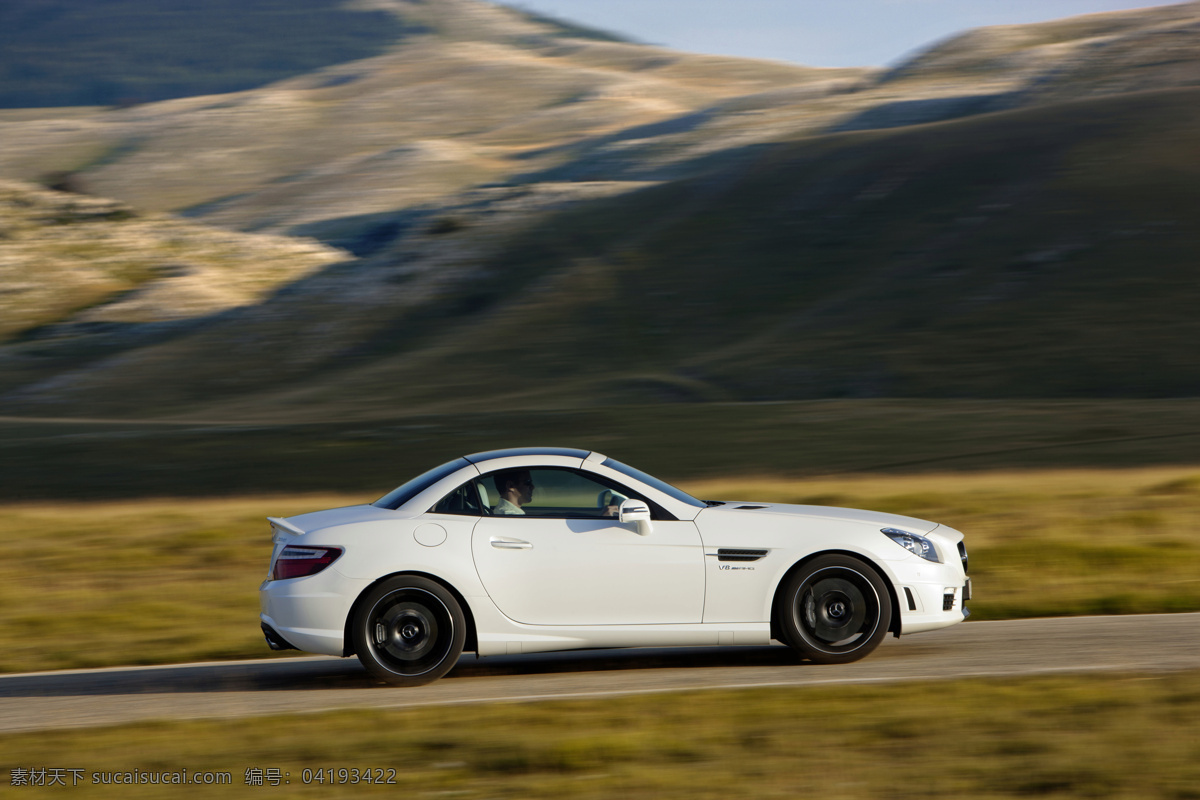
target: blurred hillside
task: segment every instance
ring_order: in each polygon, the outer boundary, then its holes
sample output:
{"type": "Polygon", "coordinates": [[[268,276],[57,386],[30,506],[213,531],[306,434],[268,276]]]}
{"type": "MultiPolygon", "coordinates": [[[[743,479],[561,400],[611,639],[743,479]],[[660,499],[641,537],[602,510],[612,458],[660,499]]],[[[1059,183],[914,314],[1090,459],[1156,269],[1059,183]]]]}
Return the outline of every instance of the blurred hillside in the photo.
{"type": "Polygon", "coordinates": [[[166,3],[154,0],[6,0],[0,6],[0,108],[127,104],[247,89],[337,63],[372,56],[411,30],[394,16],[381,11],[354,8],[338,0],[206,0],[202,3],[166,3]]]}
{"type": "MultiPolygon", "coordinates": [[[[11,331],[0,349],[0,410],[12,413],[300,420],[602,404],[866,397],[1180,397],[1200,393],[1196,268],[1200,239],[1200,3],[974,31],[938,44],[890,71],[830,70],[681,53],[625,42],[475,0],[360,0],[354,7],[388,13],[402,31],[379,56],[332,66],[256,89],[119,108],[0,110],[0,176],[59,185],[227,229],[316,238],[355,254],[316,272],[301,270],[278,289],[213,313],[99,324],[93,308],[65,302],[11,331]]],[[[52,286],[68,278],[25,270],[19,280],[52,286]]]]}
{"type": "Polygon", "coordinates": [[[44,336],[64,336],[67,332],[54,326],[69,318],[76,327],[103,325],[149,325],[173,320],[202,318],[236,307],[257,304],[277,289],[348,257],[348,253],[298,238],[239,233],[195,224],[164,214],[143,214],[117,201],[46,190],[34,185],[0,181],[0,284],[5,288],[0,303],[0,337],[8,339],[35,332],[44,336]]]}

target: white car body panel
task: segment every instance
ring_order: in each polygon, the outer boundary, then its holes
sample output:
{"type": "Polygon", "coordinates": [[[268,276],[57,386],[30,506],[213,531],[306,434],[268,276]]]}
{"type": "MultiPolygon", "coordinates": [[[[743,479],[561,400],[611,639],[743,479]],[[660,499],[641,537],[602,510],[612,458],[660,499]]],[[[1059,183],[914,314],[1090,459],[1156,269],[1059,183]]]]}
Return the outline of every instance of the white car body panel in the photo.
{"type": "Polygon", "coordinates": [[[533,519],[518,517],[482,517],[474,528],[473,553],[480,579],[496,606],[511,620],[528,625],[572,626],[701,623],[703,618],[705,570],[702,544],[695,524],[685,521],[657,522],[651,535],[639,536],[634,525],[623,525],[612,519],[533,519]]]}
{"type": "MultiPolygon", "coordinates": [[[[944,586],[962,585],[965,577],[957,556],[957,543],[963,536],[954,530],[950,536],[932,536],[944,563],[933,564],[893,544],[878,533],[883,527],[897,527],[928,536],[935,530],[951,531],[932,522],[896,515],[852,509],[729,501],[722,506],[703,510],[695,520],[705,544],[708,579],[704,621],[708,623],[741,622],[769,619],[776,586],[798,560],[814,553],[834,551],[856,555],[876,566],[894,586],[936,584],[939,609],[944,586]],[[717,551],[722,548],[759,548],[769,551],[759,562],[720,564],[717,551]]],[[[908,628],[929,621],[906,617],[907,604],[901,616],[904,632],[917,632],[908,628]]]]}
{"type": "Polygon", "coordinates": [[[945,627],[965,619],[961,593],[967,580],[958,547],[963,534],[932,522],[870,511],[748,502],[700,508],[605,465],[599,454],[567,455],[557,452],[476,457],[424,487],[395,509],[364,505],[271,519],[274,545],[268,577],[261,587],[262,622],[288,644],[304,651],[341,656],[351,651],[345,635],[357,601],[381,580],[398,574],[429,577],[451,590],[466,611],[478,655],[601,647],[735,644],[759,645],[771,642],[773,604],[781,584],[797,564],[819,553],[852,555],[874,568],[887,583],[899,624],[898,635],[945,627]],[[655,518],[649,533],[640,536],[636,522],[623,524],[612,518],[581,519],[436,513],[430,509],[466,482],[497,470],[534,467],[579,470],[629,487],[676,519],[655,518]],[[327,569],[305,577],[274,580],[269,577],[284,546],[337,547],[344,551],[327,569]],[[896,528],[927,537],[935,546],[941,563],[926,561],[880,533],[882,528],[896,528]]]}

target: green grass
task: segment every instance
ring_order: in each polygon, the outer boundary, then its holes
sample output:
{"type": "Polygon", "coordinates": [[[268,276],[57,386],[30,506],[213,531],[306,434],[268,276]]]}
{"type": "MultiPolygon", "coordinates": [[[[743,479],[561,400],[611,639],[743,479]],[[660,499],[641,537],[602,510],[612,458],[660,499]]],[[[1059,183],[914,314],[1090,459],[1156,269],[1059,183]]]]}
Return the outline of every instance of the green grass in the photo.
{"type": "MultiPolygon", "coordinates": [[[[317,509],[374,500],[374,493],[354,495],[312,495],[211,499],[15,504],[0,506],[0,548],[7,555],[0,564],[0,672],[261,657],[269,655],[257,627],[257,587],[264,577],[270,548],[266,516],[289,516],[317,509]]],[[[976,598],[970,605],[976,619],[1077,614],[1200,611],[1200,467],[1129,470],[832,478],[806,481],[778,479],[712,480],[682,485],[707,498],[775,500],[871,508],[930,518],[962,530],[967,536],[976,598]]]]}
{"type": "Polygon", "coordinates": [[[217,722],[163,722],[99,729],[0,736],[3,768],[78,768],[92,795],[104,797],[228,796],[232,793],[306,798],[407,793],[420,797],[511,798],[792,798],[942,798],[1093,797],[1163,800],[1195,800],[1200,794],[1200,672],[1153,676],[1116,675],[884,686],[723,691],[596,700],[391,711],[362,711],[217,722]],[[232,787],[90,786],[93,772],[178,770],[231,772],[232,787]],[[396,785],[340,784],[305,782],[305,771],[340,769],[395,769],[396,785]],[[248,769],[279,770],[280,786],[245,786],[248,769]]]}

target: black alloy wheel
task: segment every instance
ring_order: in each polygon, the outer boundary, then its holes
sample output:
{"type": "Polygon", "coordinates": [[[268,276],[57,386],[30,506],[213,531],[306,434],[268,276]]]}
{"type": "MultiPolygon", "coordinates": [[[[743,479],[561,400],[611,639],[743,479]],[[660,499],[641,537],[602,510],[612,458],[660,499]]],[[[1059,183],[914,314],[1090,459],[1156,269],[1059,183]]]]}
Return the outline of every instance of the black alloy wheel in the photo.
{"type": "Polygon", "coordinates": [[[353,642],[359,659],[370,673],[381,680],[394,685],[414,686],[429,683],[443,676],[455,666],[465,643],[465,618],[457,601],[443,586],[431,580],[417,576],[401,576],[384,581],[369,592],[360,605],[353,627],[353,642]]]}
{"type": "Polygon", "coordinates": [[[862,658],[874,650],[886,635],[891,617],[891,601],[886,584],[874,569],[858,559],[848,556],[829,555],[816,558],[785,582],[778,611],[787,643],[811,662],[826,664],[848,663],[862,658]]]}

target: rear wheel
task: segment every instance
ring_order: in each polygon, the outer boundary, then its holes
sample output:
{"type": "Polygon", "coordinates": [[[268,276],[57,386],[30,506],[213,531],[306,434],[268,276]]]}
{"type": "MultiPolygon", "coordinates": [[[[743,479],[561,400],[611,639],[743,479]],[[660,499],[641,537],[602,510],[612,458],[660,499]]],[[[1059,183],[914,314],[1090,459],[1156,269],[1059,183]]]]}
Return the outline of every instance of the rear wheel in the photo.
{"type": "Polygon", "coordinates": [[[811,662],[826,664],[848,663],[862,658],[874,650],[886,635],[891,615],[891,599],[883,579],[869,566],[860,560],[849,556],[829,555],[818,557],[798,571],[787,581],[780,597],[779,615],[787,643],[811,662]]]}
{"type": "Polygon", "coordinates": [[[365,597],[355,617],[352,634],[356,652],[360,661],[373,676],[393,685],[417,686],[437,680],[455,666],[465,644],[465,617],[455,598],[442,586],[434,581],[416,576],[402,576],[382,582],[365,597]]]}

